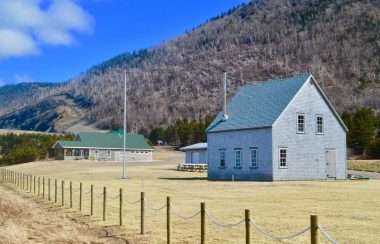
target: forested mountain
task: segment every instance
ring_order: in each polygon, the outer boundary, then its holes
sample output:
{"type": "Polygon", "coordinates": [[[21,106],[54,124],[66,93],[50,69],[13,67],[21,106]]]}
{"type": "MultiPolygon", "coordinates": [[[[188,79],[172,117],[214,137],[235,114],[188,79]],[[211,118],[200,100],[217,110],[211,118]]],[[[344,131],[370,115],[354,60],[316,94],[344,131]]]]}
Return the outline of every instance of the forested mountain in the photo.
{"type": "MultiPolygon", "coordinates": [[[[100,128],[120,128],[122,124],[122,108],[124,69],[127,73],[128,83],[128,121],[136,129],[148,128],[152,125],[170,125],[178,118],[198,118],[216,114],[220,109],[220,77],[223,70],[227,71],[229,76],[228,92],[229,98],[244,84],[291,76],[303,73],[312,73],[319,82],[338,111],[353,110],[359,107],[371,107],[379,112],[380,106],[380,0],[255,0],[213,18],[206,23],[176,38],[152,48],[128,54],[123,54],[91,68],[82,75],[73,80],[40,93],[40,97],[48,99],[64,92],[86,104],[82,118],[94,123],[100,128]]],[[[19,96],[10,101],[26,110],[25,105],[31,103],[19,96]]],[[[10,105],[0,104],[0,111],[8,111],[10,105]]],[[[5,99],[0,91],[0,101],[5,99]]],[[[8,118],[3,116],[0,120],[8,118]]]]}

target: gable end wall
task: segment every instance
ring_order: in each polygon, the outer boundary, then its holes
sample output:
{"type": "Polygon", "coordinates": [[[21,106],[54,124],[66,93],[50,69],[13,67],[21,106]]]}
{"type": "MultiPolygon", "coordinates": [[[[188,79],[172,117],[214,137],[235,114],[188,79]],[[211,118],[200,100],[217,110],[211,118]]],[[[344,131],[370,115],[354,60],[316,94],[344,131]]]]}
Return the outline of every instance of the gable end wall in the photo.
{"type": "Polygon", "coordinates": [[[336,179],[346,179],[346,132],[336,118],[314,85],[309,82],[306,82],[278,119],[273,126],[273,176],[274,180],[305,180],[326,179],[327,175],[326,155],[326,149],[336,149],[336,179]],[[288,148],[288,169],[279,169],[279,147],[284,147],[288,148]],[[297,113],[301,113],[305,114],[305,134],[297,134],[297,113]],[[324,135],[316,135],[316,115],[322,115],[324,120],[324,135]]]}

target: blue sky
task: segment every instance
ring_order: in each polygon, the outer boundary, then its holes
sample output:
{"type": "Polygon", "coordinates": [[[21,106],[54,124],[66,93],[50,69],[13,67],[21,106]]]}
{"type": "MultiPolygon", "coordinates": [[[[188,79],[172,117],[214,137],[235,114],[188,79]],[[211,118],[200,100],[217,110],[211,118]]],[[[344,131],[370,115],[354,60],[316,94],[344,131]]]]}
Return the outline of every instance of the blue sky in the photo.
{"type": "Polygon", "coordinates": [[[151,47],[164,41],[175,37],[217,15],[247,0],[226,0],[222,1],[210,0],[177,1],[171,0],[143,0],[139,1],[123,0],[0,0],[0,85],[23,82],[59,82],[67,80],[86,70],[91,66],[121,53],[151,47]]]}

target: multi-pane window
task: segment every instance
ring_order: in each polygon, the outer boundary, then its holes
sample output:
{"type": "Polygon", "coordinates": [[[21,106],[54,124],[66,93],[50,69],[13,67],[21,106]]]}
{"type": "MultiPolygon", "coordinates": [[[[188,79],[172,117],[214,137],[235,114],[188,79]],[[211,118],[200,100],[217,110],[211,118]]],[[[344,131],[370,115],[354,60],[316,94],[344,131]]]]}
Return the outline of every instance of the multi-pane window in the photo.
{"type": "Polygon", "coordinates": [[[257,167],[257,148],[251,148],[250,151],[250,157],[251,167],[257,167]]]}
{"type": "Polygon", "coordinates": [[[287,148],[280,148],[279,151],[279,167],[282,168],[287,168],[287,148]]]}
{"type": "Polygon", "coordinates": [[[225,162],[227,161],[225,161],[226,155],[226,151],[224,149],[220,149],[222,150],[219,150],[220,166],[220,167],[224,167],[226,166],[225,162]]]}
{"type": "Polygon", "coordinates": [[[240,149],[235,149],[235,167],[241,167],[242,155],[242,150],[240,149]]]}
{"type": "Polygon", "coordinates": [[[107,152],[107,158],[111,158],[111,151],[109,149],[107,152]]]}
{"type": "Polygon", "coordinates": [[[305,131],[305,115],[303,114],[298,114],[297,117],[297,133],[304,133],[305,131]]]}
{"type": "Polygon", "coordinates": [[[317,133],[317,134],[321,134],[325,133],[323,131],[324,128],[323,127],[323,116],[319,115],[317,115],[316,119],[316,123],[317,129],[316,127],[317,133]]]}

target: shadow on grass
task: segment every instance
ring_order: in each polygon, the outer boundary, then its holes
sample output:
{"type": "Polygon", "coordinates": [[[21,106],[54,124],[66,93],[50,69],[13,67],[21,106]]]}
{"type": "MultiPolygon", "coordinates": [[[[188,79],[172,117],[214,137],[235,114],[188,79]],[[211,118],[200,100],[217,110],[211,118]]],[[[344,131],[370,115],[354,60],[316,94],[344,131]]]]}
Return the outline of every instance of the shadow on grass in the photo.
{"type": "Polygon", "coordinates": [[[167,180],[179,180],[188,181],[203,180],[207,180],[207,177],[162,177],[164,178],[160,178],[158,179],[167,180]]]}

